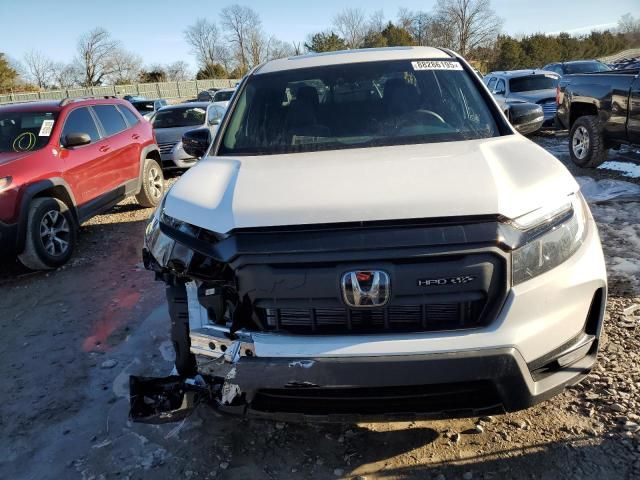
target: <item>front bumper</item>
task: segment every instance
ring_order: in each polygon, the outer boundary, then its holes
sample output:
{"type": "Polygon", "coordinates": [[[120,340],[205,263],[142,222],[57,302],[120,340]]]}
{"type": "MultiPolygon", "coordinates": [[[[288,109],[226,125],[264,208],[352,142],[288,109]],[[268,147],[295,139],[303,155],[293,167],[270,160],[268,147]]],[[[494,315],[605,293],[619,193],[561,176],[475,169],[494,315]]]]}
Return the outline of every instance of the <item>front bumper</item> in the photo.
{"type": "Polygon", "coordinates": [[[230,402],[219,402],[219,410],[231,413],[242,413],[254,416],[283,418],[294,421],[307,419],[311,416],[329,421],[422,418],[441,418],[464,417],[497,414],[525,409],[558,393],[566,386],[577,383],[589,372],[595,361],[597,342],[592,338],[582,345],[584,355],[569,368],[561,369],[535,382],[528,366],[516,348],[491,349],[452,353],[383,357],[291,359],[266,359],[243,357],[237,362],[233,378],[226,378],[225,388],[234,390],[235,396],[230,402]]]}
{"type": "Polygon", "coordinates": [[[162,169],[184,169],[189,168],[195,164],[198,159],[191,156],[185,152],[182,146],[182,142],[178,142],[169,153],[161,153],[162,169]]]}

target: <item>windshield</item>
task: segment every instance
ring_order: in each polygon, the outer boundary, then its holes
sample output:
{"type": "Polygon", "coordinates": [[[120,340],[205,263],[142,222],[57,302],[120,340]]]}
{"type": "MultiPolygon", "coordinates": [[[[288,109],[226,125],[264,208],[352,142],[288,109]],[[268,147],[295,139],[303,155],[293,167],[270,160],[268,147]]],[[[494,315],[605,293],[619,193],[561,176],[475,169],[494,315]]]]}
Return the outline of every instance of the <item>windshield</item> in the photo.
{"type": "Polygon", "coordinates": [[[154,111],[154,103],[155,102],[152,101],[148,102],[136,102],[132,103],[132,104],[137,111],[142,115],[149,113],[154,111]]]}
{"type": "Polygon", "coordinates": [[[217,102],[224,101],[229,101],[233,95],[234,91],[219,91],[214,94],[213,102],[217,102]]]}
{"type": "Polygon", "coordinates": [[[565,64],[565,74],[574,74],[596,72],[610,71],[611,68],[600,62],[594,61],[592,62],[583,62],[571,64],[565,64]]]}
{"type": "Polygon", "coordinates": [[[291,70],[253,76],[249,78],[233,112],[219,150],[219,155],[255,155],[391,145],[428,143],[492,137],[499,135],[498,128],[486,103],[468,75],[457,61],[401,61],[375,62],[291,70]]]}
{"type": "Polygon", "coordinates": [[[510,91],[514,93],[532,91],[538,90],[553,89],[557,87],[559,80],[559,76],[548,74],[540,75],[521,77],[510,79],[510,91]]]}
{"type": "Polygon", "coordinates": [[[57,117],[57,112],[0,112],[0,152],[23,152],[34,151],[43,148],[49,141],[54,124],[57,117]]]}
{"type": "Polygon", "coordinates": [[[198,107],[190,107],[186,108],[172,108],[158,111],[153,120],[152,124],[154,128],[171,128],[203,125],[205,123],[206,111],[204,108],[198,107]]]}

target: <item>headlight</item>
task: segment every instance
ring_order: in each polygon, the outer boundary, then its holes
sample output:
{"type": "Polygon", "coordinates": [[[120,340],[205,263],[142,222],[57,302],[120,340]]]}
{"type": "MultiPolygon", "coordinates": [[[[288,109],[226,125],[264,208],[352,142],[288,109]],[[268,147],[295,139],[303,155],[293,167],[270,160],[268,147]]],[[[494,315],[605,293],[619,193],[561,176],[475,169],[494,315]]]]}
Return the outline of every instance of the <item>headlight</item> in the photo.
{"type": "Polygon", "coordinates": [[[4,190],[8,189],[12,182],[12,177],[10,176],[6,176],[8,177],[4,177],[0,178],[0,192],[4,191],[4,190]]]}
{"type": "Polygon", "coordinates": [[[528,240],[526,244],[514,250],[512,254],[512,284],[516,285],[550,270],[564,262],[574,254],[583,243],[586,232],[586,216],[584,200],[579,193],[569,197],[566,203],[559,205],[544,207],[518,218],[513,222],[518,228],[523,230],[528,240]]]}

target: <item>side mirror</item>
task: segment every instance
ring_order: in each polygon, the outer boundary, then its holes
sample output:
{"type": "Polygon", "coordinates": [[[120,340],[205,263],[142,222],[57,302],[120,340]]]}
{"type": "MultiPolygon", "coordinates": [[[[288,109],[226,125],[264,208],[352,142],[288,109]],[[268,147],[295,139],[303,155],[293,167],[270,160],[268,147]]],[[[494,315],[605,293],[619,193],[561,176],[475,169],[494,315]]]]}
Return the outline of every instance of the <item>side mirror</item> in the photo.
{"type": "Polygon", "coordinates": [[[86,145],[91,143],[91,137],[86,133],[78,132],[70,133],[64,136],[62,143],[65,148],[69,148],[81,146],[86,145]]]}
{"type": "Polygon", "coordinates": [[[219,117],[215,118],[211,118],[209,119],[209,123],[211,126],[218,125],[221,123],[221,118],[219,117]]]}
{"type": "Polygon", "coordinates": [[[191,130],[184,133],[182,137],[183,149],[189,155],[196,158],[202,158],[206,153],[212,140],[210,130],[207,128],[198,128],[200,129],[191,130]]]}
{"type": "Polygon", "coordinates": [[[542,106],[530,103],[515,103],[509,105],[508,112],[508,117],[512,125],[520,133],[524,135],[530,134],[535,132],[541,128],[544,121],[544,115],[542,106]]]}
{"type": "Polygon", "coordinates": [[[499,89],[495,89],[492,93],[495,95],[503,95],[505,94],[505,90],[503,89],[497,90],[499,89]]]}

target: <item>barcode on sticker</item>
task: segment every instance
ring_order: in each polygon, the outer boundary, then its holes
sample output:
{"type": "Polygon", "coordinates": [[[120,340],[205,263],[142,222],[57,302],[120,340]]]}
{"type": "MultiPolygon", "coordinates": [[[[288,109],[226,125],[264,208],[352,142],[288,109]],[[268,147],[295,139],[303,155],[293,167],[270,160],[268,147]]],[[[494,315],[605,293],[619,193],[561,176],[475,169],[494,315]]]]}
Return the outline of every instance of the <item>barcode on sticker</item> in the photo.
{"type": "Polygon", "coordinates": [[[459,62],[455,61],[437,60],[423,60],[421,61],[412,61],[411,63],[414,70],[463,70],[462,66],[459,62]]]}
{"type": "Polygon", "coordinates": [[[44,120],[42,123],[39,133],[39,136],[42,136],[47,137],[51,135],[51,132],[54,124],[54,120],[44,120]]]}

